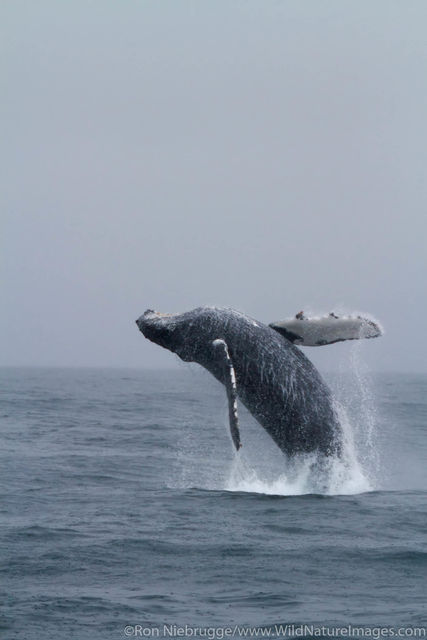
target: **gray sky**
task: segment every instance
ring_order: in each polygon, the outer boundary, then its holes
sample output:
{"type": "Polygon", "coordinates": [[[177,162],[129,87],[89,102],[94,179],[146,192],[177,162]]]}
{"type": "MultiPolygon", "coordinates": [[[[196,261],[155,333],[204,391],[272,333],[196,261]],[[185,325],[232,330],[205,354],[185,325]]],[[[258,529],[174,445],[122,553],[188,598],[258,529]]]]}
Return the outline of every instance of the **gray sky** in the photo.
{"type": "MultiPolygon", "coordinates": [[[[176,366],[175,357],[143,339],[133,321],[148,307],[166,311],[187,310],[202,304],[233,306],[265,322],[292,315],[301,309],[319,311],[338,309],[368,311],[381,320],[388,332],[384,338],[363,344],[363,357],[373,369],[427,371],[426,303],[427,3],[423,0],[278,0],[46,1],[3,0],[0,5],[0,43],[3,74],[1,169],[2,267],[1,364],[14,365],[176,366]]],[[[348,357],[349,344],[305,351],[321,367],[332,368],[336,360],[348,357]]]]}

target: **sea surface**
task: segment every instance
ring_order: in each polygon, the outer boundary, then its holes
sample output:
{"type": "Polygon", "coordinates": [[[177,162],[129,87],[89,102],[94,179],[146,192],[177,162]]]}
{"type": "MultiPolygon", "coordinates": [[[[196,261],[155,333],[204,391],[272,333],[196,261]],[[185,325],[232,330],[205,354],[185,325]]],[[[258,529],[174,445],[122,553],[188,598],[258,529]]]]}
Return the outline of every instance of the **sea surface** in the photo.
{"type": "MultiPolygon", "coordinates": [[[[351,362],[346,370],[326,377],[336,396],[346,440],[344,461],[332,463],[326,481],[313,476],[313,459],[287,460],[253,418],[241,408],[242,451],[234,453],[228,431],[226,398],[222,386],[197,366],[185,366],[169,371],[109,369],[1,369],[0,442],[0,635],[7,640],[91,639],[116,640],[127,637],[232,637],[246,636],[312,637],[319,627],[316,637],[331,637],[334,627],[362,626],[368,637],[379,637],[379,628],[405,629],[403,637],[425,637],[414,629],[427,626],[427,568],[427,375],[403,374],[370,375],[351,362]],[[312,625],[314,629],[301,631],[300,625],[312,625]]],[[[352,637],[341,631],[334,637],[352,637]]]]}

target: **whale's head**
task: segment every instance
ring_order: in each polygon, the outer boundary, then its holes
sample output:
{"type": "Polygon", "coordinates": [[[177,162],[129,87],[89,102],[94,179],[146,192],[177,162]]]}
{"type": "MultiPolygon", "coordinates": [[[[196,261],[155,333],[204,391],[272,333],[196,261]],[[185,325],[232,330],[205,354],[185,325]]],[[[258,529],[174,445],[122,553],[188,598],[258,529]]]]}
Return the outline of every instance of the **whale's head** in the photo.
{"type": "Polygon", "coordinates": [[[184,313],[169,314],[158,312],[148,309],[136,320],[136,324],[145,337],[151,341],[177,354],[182,360],[189,361],[193,361],[195,356],[195,343],[189,336],[191,325],[188,321],[188,314],[184,313]]]}

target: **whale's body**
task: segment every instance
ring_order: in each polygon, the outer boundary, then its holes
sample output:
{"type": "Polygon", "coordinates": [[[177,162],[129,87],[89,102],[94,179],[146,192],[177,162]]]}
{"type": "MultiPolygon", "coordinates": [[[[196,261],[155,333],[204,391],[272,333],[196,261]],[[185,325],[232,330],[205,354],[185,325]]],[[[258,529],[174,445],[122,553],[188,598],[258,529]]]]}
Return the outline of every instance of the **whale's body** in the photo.
{"type": "Polygon", "coordinates": [[[341,448],[341,430],[333,405],[331,393],[315,367],[298,348],[272,328],[232,309],[202,307],[185,313],[168,315],[147,311],[137,321],[138,327],[147,338],[175,353],[184,360],[199,363],[229,389],[229,367],[224,365],[224,359],[218,352],[218,345],[225,345],[226,362],[232,363],[232,385],[241,401],[270,435],[283,452],[289,455],[317,452],[327,455],[339,455],[341,448]]]}

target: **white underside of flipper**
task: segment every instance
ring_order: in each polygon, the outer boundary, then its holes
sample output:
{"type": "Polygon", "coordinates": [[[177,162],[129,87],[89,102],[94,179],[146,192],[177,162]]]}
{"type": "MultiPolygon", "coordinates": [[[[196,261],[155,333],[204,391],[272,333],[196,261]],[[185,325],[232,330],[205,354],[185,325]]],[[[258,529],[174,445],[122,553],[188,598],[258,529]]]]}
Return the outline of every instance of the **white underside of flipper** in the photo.
{"type": "Polygon", "coordinates": [[[372,338],[378,337],[383,334],[383,330],[379,323],[366,317],[356,316],[347,316],[339,317],[331,314],[327,316],[306,318],[299,319],[294,317],[286,319],[282,321],[271,323],[270,326],[296,345],[311,346],[320,346],[337,342],[349,340],[372,338]]]}
{"type": "Polygon", "coordinates": [[[222,339],[217,339],[212,342],[223,363],[224,369],[224,383],[226,388],[229,408],[229,420],[231,436],[237,451],[241,448],[237,402],[237,387],[235,371],[226,342],[222,339]]]}

